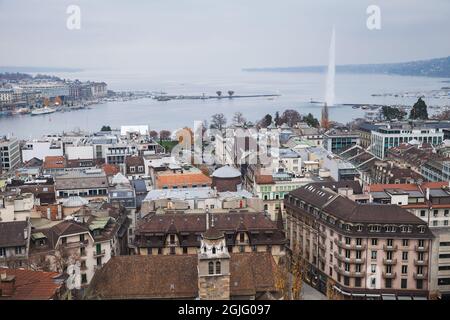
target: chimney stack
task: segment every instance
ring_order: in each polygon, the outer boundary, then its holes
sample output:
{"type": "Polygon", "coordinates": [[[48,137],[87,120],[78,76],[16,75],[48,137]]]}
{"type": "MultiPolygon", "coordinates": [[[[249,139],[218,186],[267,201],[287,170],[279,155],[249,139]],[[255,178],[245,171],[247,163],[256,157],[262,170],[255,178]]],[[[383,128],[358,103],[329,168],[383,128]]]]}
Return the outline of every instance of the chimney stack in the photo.
{"type": "Polygon", "coordinates": [[[0,276],[0,297],[8,297],[13,296],[15,288],[15,276],[11,275],[12,276],[9,276],[4,271],[0,276]]]}

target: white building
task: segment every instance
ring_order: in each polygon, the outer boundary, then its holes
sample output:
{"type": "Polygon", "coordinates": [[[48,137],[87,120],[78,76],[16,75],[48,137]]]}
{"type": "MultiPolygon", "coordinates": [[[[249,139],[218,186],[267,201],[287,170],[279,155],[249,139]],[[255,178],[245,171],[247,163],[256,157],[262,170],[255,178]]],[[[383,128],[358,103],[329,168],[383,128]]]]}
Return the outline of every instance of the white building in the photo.
{"type": "Polygon", "coordinates": [[[94,159],[94,147],[90,145],[81,145],[79,146],[70,146],[66,147],[65,151],[66,156],[68,160],[78,160],[80,159],[85,160],[89,160],[94,159]]]}
{"type": "Polygon", "coordinates": [[[406,143],[412,140],[416,140],[420,143],[428,143],[434,145],[438,145],[442,143],[444,139],[444,133],[441,129],[429,128],[408,129],[398,128],[380,128],[376,131],[371,131],[371,152],[380,159],[384,159],[387,151],[390,148],[398,146],[403,143],[406,143]]]}
{"type": "Polygon", "coordinates": [[[26,142],[21,151],[22,153],[22,162],[26,162],[34,158],[41,159],[39,160],[44,160],[46,156],[63,156],[63,150],[61,145],[59,142],[51,140],[34,140],[26,142]]]}

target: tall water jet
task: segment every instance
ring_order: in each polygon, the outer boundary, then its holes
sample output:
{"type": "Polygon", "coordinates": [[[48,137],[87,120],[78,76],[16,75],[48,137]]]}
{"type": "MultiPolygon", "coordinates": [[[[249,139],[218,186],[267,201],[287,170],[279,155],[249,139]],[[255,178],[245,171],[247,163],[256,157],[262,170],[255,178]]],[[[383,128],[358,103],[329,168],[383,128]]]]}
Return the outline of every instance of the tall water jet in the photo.
{"type": "Polygon", "coordinates": [[[329,51],[329,55],[328,70],[326,82],[326,88],[325,103],[329,106],[333,106],[335,102],[335,27],[333,26],[331,39],[329,51]]]}

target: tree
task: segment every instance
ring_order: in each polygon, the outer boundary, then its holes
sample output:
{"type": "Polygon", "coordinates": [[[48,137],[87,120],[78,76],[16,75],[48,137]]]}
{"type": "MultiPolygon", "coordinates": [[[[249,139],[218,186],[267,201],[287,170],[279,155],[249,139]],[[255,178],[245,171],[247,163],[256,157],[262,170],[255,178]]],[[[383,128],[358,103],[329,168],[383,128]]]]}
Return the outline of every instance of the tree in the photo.
{"type": "Polygon", "coordinates": [[[246,119],[241,112],[235,112],[233,116],[233,123],[236,125],[242,125],[246,123],[246,119]]]}
{"type": "Polygon", "coordinates": [[[427,106],[425,102],[421,99],[423,98],[419,98],[417,102],[414,105],[410,113],[409,119],[416,119],[427,120],[428,118],[427,106]]]}
{"type": "Polygon", "coordinates": [[[400,109],[392,107],[387,106],[383,106],[382,109],[382,113],[384,118],[389,121],[395,119],[401,120],[402,119],[406,116],[406,112],[400,109]]]}
{"type": "Polygon", "coordinates": [[[278,110],[275,114],[274,121],[276,126],[280,126],[282,123],[282,118],[281,120],[278,110]]]}
{"type": "Polygon", "coordinates": [[[224,126],[225,126],[227,121],[225,115],[222,113],[218,113],[220,114],[214,114],[211,118],[211,128],[216,128],[214,129],[222,130],[224,126]]]}
{"type": "Polygon", "coordinates": [[[282,122],[282,124],[285,123],[290,127],[292,127],[299,122],[301,122],[301,115],[295,110],[289,109],[284,111],[281,118],[282,122]]]}
{"type": "Polygon", "coordinates": [[[445,110],[440,113],[433,116],[433,119],[440,120],[450,120],[450,110],[445,110]]]}
{"type": "Polygon", "coordinates": [[[108,131],[112,131],[111,127],[108,125],[103,125],[101,129],[102,132],[108,131]]]}
{"type": "Polygon", "coordinates": [[[160,139],[161,141],[165,140],[169,140],[171,135],[171,132],[167,130],[161,130],[159,134],[160,139]]]}
{"type": "Polygon", "coordinates": [[[230,90],[229,89],[228,94],[230,98],[234,95],[234,91],[230,90]]]}
{"type": "Polygon", "coordinates": [[[220,97],[222,96],[222,91],[218,90],[220,91],[216,91],[217,96],[220,97]]]}
{"type": "Polygon", "coordinates": [[[319,121],[310,113],[302,119],[311,127],[313,127],[318,128],[320,125],[319,121]]]}
{"type": "Polygon", "coordinates": [[[152,139],[156,140],[158,137],[158,132],[154,130],[151,130],[149,134],[152,139]]]}
{"type": "Polygon", "coordinates": [[[258,125],[263,128],[267,128],[272,122],[272,116],[270,114],[266,114],[259,122],[258,125]]]}

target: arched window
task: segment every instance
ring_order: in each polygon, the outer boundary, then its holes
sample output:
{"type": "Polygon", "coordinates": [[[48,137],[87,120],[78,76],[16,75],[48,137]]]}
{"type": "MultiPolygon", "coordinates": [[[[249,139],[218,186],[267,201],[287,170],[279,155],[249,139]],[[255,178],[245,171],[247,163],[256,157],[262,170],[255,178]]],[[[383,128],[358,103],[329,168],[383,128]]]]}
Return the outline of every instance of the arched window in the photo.
{"type": "Polygon", "coordinates": [[[216,274],[221,274],[221,264],[218,260],[216,263],[216,274]]]}
{"type": "Polygon", "coordinates": [[[212,254],[216,254],[216,249],[214,246],[212,249],[212,254]]]}
{"type": "Polygon", "coordinates": [[[214,274],[214,264],[212,261],[208,263],[208,273],[211,274],[209,275],[214,274]]]}

